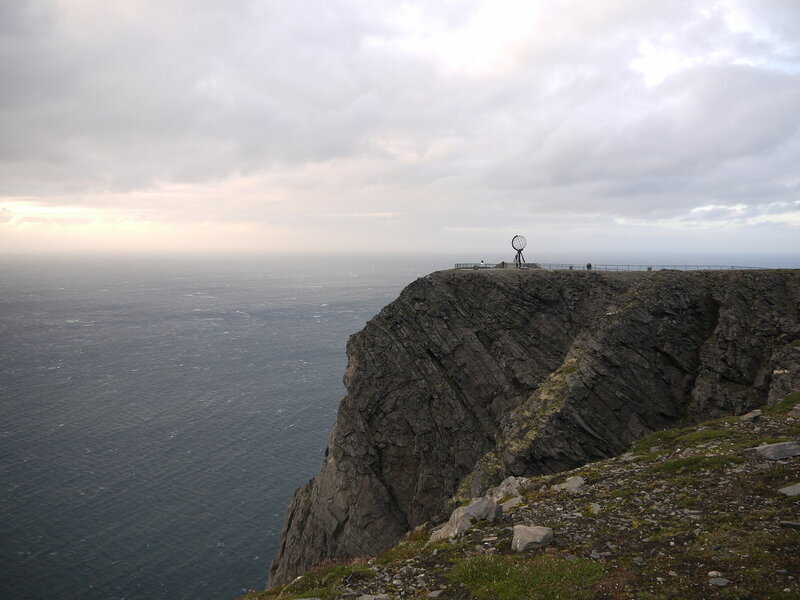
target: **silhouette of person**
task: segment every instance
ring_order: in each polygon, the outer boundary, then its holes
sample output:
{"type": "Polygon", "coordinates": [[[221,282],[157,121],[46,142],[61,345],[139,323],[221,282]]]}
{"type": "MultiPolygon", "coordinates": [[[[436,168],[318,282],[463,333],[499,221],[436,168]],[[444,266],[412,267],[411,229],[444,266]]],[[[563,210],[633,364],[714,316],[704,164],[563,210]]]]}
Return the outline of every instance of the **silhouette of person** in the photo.
{"type": "Polygon", "coordinates": [[[592,270],[592,265],[590,261],[588,264],[587,262],[586,269],[588,270],[592,270]]]}

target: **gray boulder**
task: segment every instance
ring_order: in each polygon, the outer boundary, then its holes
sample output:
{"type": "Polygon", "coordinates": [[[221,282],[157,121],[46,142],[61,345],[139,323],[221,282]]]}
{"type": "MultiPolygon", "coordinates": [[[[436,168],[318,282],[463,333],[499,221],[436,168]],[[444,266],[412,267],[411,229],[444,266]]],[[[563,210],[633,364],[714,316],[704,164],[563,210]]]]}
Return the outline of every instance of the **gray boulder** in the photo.
{"type": "Polygon", "coordinates": [[[467,506],[457,508],[452,513],[447,523],[433,531],[429,541],[432,542],[451,538],[471,528],[473,524],[479,520],[488,520],[492,521],[498,517],[502,510],[492,499],[486,498],[475,499],[467,506]]]}
{"type": "Polygon", "coordinates": [[[745,422],[752,422],[758,419],[762,415],[762,411],[760,409],[756,409],[745,414],[740,417],[741,420],[745,422]]]}
{"type": "Polygon", "coordinates": [[[512,549],[517,552],[523,552],[531,548],[540,548],[549,545],[553,538],[553,530],[547,527],[537,526],[516,525],[513,530],[512,549]]]}
{"type": "Polygon", "coordinates": [[[522,503],[522,496],[516,496],[511,498],[505,502],[500,505],[503,511],[507,511],[513,508],[522,503]]]}
{"type": "Polygon", "coordinates": [[[800,495],[800,483],[780,489],[779,492],[789,497],[793,497],[799,495],[800,495]]]}
{"type": "Polygon", "coordinates": [[[496,502],[505,497],[514,496],[520,496],[526,489],[531,481],[527,478],[523,477],[510,476],[503,480],[499,485],[488,490],[486,496],[490,497],[496,502]]]}
{"type": "Polygon", "coordinates": [[[764,460],[780,460],[800,456],[800,443],[792,441],[765,445],[743,450],[746,455],[764,460]]]}
{"type": "Polygon", "coordinates": [[[581,492],[585,489],[585,479],[580,476],[575,476],[567,479],[565,483],[553,485],[551,489],[555,491],[559,491],[563,490],[570,494],[577,494],[581,492]]]}

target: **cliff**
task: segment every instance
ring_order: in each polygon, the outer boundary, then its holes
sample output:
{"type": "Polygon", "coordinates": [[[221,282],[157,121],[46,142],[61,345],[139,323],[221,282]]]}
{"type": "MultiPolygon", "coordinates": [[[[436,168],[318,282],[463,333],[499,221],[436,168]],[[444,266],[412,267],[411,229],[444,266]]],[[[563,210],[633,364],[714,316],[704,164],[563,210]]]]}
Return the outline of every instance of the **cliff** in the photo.
{"type": "Polygon", "coordinates": [[[558,472],[622,453],[635,439],[680,422],[739,413],[779,399],[800,385],[800,271],[660,272],[645,274],[488,270],[439,272],[417,280],[348,342],[347,395],[342,402],[320,474],[293,494],[269,583],[283,583],[326,560],[378,554],[395,544],[407,531],[425,522],[444,519],[452,496],[475,497],[510,475],[531,476],[558,472]]]}

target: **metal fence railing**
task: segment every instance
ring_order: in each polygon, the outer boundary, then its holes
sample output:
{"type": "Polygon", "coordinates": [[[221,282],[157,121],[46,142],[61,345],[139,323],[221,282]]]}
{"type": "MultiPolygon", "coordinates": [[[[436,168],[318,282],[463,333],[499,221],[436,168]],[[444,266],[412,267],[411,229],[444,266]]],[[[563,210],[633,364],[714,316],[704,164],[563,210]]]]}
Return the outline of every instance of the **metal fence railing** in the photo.
{"type": "MultiPolygon", "coordinates": [[[[523,263],[520,268],[531,269],[564,270],[587,270],[610,271],[655,271],[668,269],[685,271],[702,270],[746,270],[761,269],[761,267],[726,265],[662,265],[654,264],[650,265],[630,264],[592,264],[590,269],[584,264],[554,263],[523,263]]],[[[514,268],[514,263],[455,263],[455,269],[479,269],[514,268]]]]}

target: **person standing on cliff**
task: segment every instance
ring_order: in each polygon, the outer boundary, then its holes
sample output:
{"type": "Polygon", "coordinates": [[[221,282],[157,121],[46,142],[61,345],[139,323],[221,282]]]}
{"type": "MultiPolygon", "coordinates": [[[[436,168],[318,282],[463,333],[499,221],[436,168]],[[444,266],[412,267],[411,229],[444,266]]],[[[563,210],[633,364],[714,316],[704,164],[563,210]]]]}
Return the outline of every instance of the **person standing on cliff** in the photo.
{"type": "Polygon", "coordinates": [[[592,265],[590,261],[586,266],[586,270],[588,271],[592,270],[592,265]]]}

